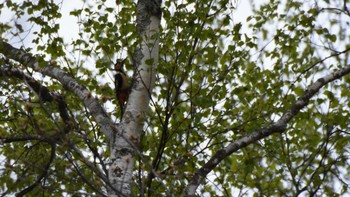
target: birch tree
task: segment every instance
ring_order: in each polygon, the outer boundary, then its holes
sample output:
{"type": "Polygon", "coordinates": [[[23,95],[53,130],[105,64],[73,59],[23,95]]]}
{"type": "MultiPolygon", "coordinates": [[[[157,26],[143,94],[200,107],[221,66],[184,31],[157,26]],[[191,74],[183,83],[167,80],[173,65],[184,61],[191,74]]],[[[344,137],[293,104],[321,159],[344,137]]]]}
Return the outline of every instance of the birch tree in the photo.
{"type": "Polygon", "coordinates": [[[240,1],[226,0],[180,1],[162,0],[114,1],[105,0],[85,1],[17,1],[4,1],[0,5],[0,192],[1,196],[46,196],[285,196],[349,195],[349,84],[350,66],[349,62],[350,42],[349,25],[350,9],[347,1],[251,1],[250,7],[243,7],[240,1]],[[125,70],[130,79],[130,93],[122,117],[115,94],[114,79],[114,63],[125,59],[125,70]],[[243,20],[240,14],[251,13],[243,20]]]}

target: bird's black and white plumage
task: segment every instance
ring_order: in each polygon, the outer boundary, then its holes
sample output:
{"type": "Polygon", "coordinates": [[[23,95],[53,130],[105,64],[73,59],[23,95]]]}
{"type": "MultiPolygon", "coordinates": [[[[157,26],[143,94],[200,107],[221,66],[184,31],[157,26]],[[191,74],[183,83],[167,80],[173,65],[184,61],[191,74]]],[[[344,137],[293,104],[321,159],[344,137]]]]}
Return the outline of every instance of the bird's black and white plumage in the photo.
{"type": "Polygon", "coordinates": [[[121,112],[121,118],[124,112],[124,106],[128,98],[129,92],[129,85],[128,78],[126,74],[123,69],[123,67],[125,60],[121,61],[118,61],[115,65],[115,72],[116,70],[115,79],[115,86],[116,96],[118,100],[119,105],[121,112]]]}

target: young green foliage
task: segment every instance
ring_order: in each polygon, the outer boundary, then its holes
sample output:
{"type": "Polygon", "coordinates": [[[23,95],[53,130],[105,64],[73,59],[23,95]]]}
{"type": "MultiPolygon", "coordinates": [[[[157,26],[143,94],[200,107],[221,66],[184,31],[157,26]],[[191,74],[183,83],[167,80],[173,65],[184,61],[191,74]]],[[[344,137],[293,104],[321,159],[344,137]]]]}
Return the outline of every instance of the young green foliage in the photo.
{"type": "MultiPolygon", "coordinates": [[[[181,196],[199,169],[223,148],[272,124],[288,111],[317,79],[349,65],[350,40],[347,20],[350,16],[350,7],[343,1],[289,1],[252,1],[253,12],[246,19],[239,21],[236,13],[242,8],[239,2],[224,0],[181,1],[163,0],[162,5],[161,31],[159,36],[160,50],[154,91],[149,93],[151,97],[151,105],[146,117],[143,135],[135,156],[139,159],[134,169],[134,193],[141,196],[181,196]]],[[[0,47],[0,184],[0,193],[6,195],[22,194],[28,190],[28,196],[47,195],[53,196],[72,195],[107,195],[109,184],[107,177],[110,159],[109,140],[83,101],[58,81],[43,74],[26,64],[21,64],[0,47]],[[23,78],[15,77],[3,70],[10,67],[20,69],[25,76],[29,76],[46,88],[55,99],[51,102],[44,102],[41,95],[34,91],[23,78]],[[64,100],[70,120],[63,119],[56,95],[64,100]]],[[[198,195],[219,196],[248,196],[349,195],[349,179],[346,174],[349,168],[349,77],[345,76],[324,86],[289,122],[286,129],[240,149],[227,157],[209,173],[196,191],[198,195]]],[[[137,9],[135,1],[76,1],[77,6],[70,8],[67,2],[25,0],[21,2],[9,1],[0,4],[0,13],[11,13],[12,18],[0,20],[0,39],[35,55],[40,68],[46,68],[49,64],[66,72],[91,93],[86,97],[96,97],[112,119],[117,121],[117,103],[114,98],[113,65],[117,59],[127,58],[126,71],[131,78],[134,70],[133,51],[145,41],[137,37],[136,18],[137,9]],[[76,27],[66,28],[69,20],[75,21],[76,27]]],[[[157,61],[150,59],[144,63],[151,65],[157,61]]]]}

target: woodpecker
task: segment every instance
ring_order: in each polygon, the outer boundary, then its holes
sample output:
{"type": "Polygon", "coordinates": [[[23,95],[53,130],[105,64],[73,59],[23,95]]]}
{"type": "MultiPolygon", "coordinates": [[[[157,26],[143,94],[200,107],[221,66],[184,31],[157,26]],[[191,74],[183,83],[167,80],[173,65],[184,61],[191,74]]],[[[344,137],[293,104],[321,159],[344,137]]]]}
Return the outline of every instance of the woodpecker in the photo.
{"type": "Polygon", "coordinates": [[[114,66],[115,66],[115,72],[116,70],[115,79],[115,87],[116,97],[117,97],[121,113],[121,117],[123,116],[124,110],[124,106],[128,98],[130,87],[128,81],[128,77],[124,71],[123,69],[124,63],[126,59],[125,59],[121,61],[117,61],[114,66]]]}

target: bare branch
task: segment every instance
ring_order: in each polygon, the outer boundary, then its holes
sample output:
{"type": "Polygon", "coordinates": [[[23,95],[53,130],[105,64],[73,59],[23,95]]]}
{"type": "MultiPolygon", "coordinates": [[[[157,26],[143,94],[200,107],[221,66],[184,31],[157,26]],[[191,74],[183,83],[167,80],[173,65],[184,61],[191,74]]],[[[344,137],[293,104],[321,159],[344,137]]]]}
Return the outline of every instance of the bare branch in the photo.
{"type": "Polygon", "coordinates": [[[300,112],[300,110],[308,104],[310,100],[323,86],[350,73],[350,65],[347,66],[330,74],[320,78],[309,87],[305,92],[291,107],[279,120],[272,124],[266,127],[260,129],[248,135],[243,137],[223,148],[215,153],[213,157],[200,168],[195,174],[191,181],[187,186],[185,190],[185,196],[195,196],[196,189],[206,176],[210,172],[224,159],[228,156],[237,151],[259,140],[267,137],[275,133],[279,132],[283,132],[286,130],[288,122],[296,115],[300,112]]]}

